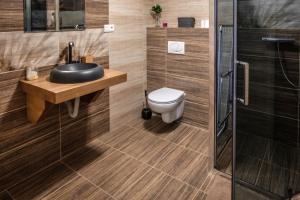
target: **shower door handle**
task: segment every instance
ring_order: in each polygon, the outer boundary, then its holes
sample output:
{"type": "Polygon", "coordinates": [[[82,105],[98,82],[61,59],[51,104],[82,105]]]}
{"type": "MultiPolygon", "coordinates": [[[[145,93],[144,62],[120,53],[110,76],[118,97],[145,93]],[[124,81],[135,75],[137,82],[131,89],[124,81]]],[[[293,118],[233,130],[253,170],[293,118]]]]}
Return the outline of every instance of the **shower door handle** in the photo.
{"type": "Polygon", "coordinates": [[[240,61],[237,61],[237,64],[242,65],[244,68],[244,98],[237,98],[237,100],[246,106],[250,105],[249,104],[249,63],[240,61]]]}

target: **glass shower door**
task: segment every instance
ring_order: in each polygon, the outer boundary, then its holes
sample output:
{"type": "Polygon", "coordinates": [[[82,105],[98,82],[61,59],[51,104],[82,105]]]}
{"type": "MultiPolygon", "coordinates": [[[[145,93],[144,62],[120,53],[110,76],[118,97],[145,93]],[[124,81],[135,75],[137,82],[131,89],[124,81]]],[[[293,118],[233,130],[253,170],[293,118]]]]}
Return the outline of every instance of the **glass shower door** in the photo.
{"type": "Polygon", "coordinates": [[[236,0],[236,22],[235,26],[236,40],[235,54],[236,62],[235,71],[234,136],[234,174],[233,179],[234,197],[238,200],[283,199],[290,199],[300,193],[300,162],[299,105],[300,96],[299,73],[300,15],[300,2],[291,0],[236,0]]]}

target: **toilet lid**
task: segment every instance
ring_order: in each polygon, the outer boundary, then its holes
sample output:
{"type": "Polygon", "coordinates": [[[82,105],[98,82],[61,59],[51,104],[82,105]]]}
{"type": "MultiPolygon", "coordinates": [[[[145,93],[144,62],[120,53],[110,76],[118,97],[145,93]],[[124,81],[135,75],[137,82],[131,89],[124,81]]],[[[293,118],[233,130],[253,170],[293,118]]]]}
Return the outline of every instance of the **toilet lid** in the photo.
{"type": "Polygon", "coordinates": [[[185,95],[186,94],[182,91],[178,90],[164,87],[164,88],[159,89],[152,92],[148,95],[148,99],[153,102],[162,103],[170,103],[175,102],[183,99],[185,95]]]}

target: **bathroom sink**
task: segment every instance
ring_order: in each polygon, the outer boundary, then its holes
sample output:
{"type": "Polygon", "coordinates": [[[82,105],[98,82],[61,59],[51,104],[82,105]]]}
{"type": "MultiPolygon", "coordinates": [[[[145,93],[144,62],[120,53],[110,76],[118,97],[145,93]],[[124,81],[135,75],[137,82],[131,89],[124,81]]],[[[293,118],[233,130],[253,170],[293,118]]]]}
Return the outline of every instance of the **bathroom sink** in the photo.
{"type": "Polygon", "coordinates": [[[92,63],[73,63],[71,64],[67,64],[59,66],[53,69],[50,74],[50,81],[56,83],[68,84],[69,83],[81,83],[85,82],[92,81],[102,78],[104,75],[104,71],[103,66],[92,63]]]}

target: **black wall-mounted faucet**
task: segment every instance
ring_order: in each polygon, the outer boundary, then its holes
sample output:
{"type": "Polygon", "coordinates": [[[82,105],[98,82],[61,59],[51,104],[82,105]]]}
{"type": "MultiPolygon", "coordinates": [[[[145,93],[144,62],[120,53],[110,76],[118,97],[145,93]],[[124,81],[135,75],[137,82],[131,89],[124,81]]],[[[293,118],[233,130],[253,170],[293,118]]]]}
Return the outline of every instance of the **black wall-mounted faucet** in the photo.
{"type": "Polygon", "coordinates": [[[69,42],[68,45],[68,64],[74,63],[73,62],[73,57],[72,59],[73,55],[72,57],[73,49],[74,45],[75,47],[75,43],[73,42],[69,42]]]}

